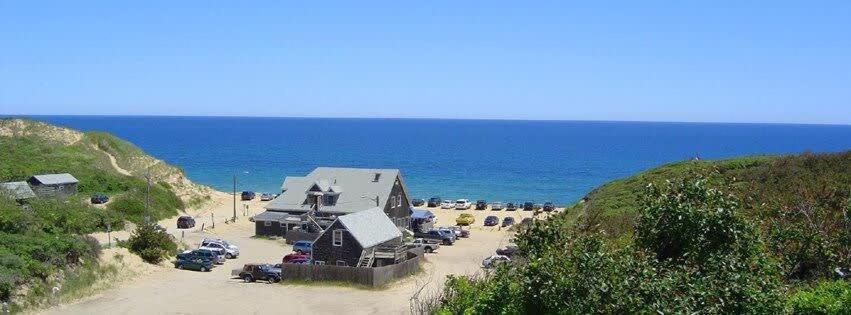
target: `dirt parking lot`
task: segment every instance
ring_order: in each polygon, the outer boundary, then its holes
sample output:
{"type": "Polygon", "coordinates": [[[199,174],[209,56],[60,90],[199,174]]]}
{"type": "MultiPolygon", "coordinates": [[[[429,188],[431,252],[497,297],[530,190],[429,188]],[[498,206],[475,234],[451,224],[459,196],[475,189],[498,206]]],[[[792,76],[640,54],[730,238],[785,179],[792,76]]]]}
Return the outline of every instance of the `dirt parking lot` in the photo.
{"type": "MultiPolygon", "coordinates": [[[[216,223],[216,228],[201,232],[197,229],[182,233],[174,229],[174,218],[160,222],[185,243],[196,246],[202,237],[224,238],[240,247],[241,255],[238,259],[230,260],[206,273],[178,270],[165,263],[155,271],[121,283],[98,294],[71,304],[54,307],[44,312],[50,314],[190,314],[268,314],[272,313],[319,314],[337,313],[356,314],[410,314],[410,298],[423,286],[422,296],[438,292],[448,274],[474,274],[481,271],[480,262],[509,241],[509,232],[504,229],[482,227],[483,220],[491,211],[428,209],[436,214],[439,225],[452,225],[456,216],[463,212],[475,213],[476,219],[470,238],[460,240],[453,246],[443,246],[433,254],[428,254],[421,273],[394,283],[387,288],[373,290],[331,285],[306,285],[255,283],[245,283],[230,276],[231,270],[250,262],[262,262],[277,263],[292,248],[279,240],[254,238],[254,224],[241,216],[244,203],[240,202],[240,219],[234,224],[216,223]]],[[[213,207],[192,211],[198,219],[198,228],[203,223],[209,227],[209,213],[214,211],[217,222],[232,214],[232,203],[228,194],[217,194],[213,207]]],[[[249,203],[249,214],[262,212],[262,202],[254,201],[249,203]]],[[[512,215],[519,221],[531,212],[515,211],[512,215]]],[[[113,237],[126,237],[126,233],[113,233],[113,237]]],[[[501,211],[497,215],[501,218],[509,212],[501,211]]]]}

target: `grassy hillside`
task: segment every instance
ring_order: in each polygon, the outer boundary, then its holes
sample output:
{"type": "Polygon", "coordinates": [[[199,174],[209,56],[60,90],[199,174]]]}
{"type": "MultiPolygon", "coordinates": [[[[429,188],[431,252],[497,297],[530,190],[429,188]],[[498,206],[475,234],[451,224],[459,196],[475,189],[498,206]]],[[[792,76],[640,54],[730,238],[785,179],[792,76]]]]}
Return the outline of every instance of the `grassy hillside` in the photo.
{"type": "Polygon", "coordinates": [[[667,181],[689,176],[700,175],[721,183],[742,199],[748,214],[762,216],[764,211],[771,208],[790,207],[811,202],[829,202],[832,209],[842,208],[851,191],[851,151],[833,154],[807,154],[788,156],[760,156],[715,160],[685,161],[672,163],[648,170],[632,176],[607,183],[589,192],[582,202],[574,205],[569,211],[573,215],[583,215],[590,219],[592,224],[598,224],[612,234],[617,235],[630,232],[637,212],[642,206],[644,192],[649,184],[660,185],[667,181]]]}
{"type": "Polygon", "coordinates": [[[520,229],[514,239],[521,251],[512,264],[477,278],[451,277],[443,294],[420,307],[440,313],[690,313],[827,313],[846,314],[851,311],[851,283],[845,281],[831,282],[835,268],[851,265],[851,156],[851,151],[843,153],[748,157],[711,161],[686,161],[669,164],[605,184],[589,193],[583,200],[563,213],[520,229]]]}
{"type": "Polygon", "coordinates": [[[36,199],[29,201],[29,209],[25,209],[6,199],[0,200],[0,300],[16,302],[22,300],[31,301],[34,288],[49,287],[48,283],[59,283],[65,278],[74,278],[77,270],[92,273],[100,247],[95,240],[82,236],[89,233],[105,231],[107,224],[114,230],[121,229],[125,221],[140,222],[149,219],[153,221],[173,216],[184,209],[185,201],[198,200],[206,188],[190,183],[180,170],[145,154],[142,150],[123,140],[102,132],[84,133],[29,120],[5,119],[0,121],[0,181],[23,181],[33,174],[54,173],[70,173],[79,180],[78,193],[67,200],[36,199]],[[89,205],[88,199],[94,193],[105,193],[112,199],[105,208],[89,205]]]}

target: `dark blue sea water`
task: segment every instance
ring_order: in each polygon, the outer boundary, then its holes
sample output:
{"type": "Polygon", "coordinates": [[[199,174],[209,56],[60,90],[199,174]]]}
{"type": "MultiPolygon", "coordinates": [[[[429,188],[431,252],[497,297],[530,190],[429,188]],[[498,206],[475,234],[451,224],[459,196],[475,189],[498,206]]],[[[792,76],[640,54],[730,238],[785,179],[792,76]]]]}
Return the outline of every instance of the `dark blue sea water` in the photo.
{"type": "Polygon", "coordinates": [[[412,196],[423,198],[433,196],[510,201],[532,200],[538,202],[551,201],[563,204],[573,202],[598,185],[665,163],[695,157],[712,159],[744,155],[839,151],[851,149],[851,126],[751,124],[609,122],[368,119],[258,118],[189,117],[41,116],[32,118],[78,129],[107,131],[132,142],[156,157],[183,168],[192,180],[226,191],[231,190],[232,174],[238,174],[239,190],[277,192],[285,175],[304,175],[317,166],[338,166],[401,169],[412,196]]]}

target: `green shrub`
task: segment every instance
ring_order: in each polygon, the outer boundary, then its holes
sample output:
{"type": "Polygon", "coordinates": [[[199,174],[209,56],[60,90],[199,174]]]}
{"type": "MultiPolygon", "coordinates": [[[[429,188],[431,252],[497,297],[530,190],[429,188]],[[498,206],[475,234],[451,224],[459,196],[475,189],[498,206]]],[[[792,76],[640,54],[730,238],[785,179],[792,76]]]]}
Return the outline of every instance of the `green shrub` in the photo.
{"type": "Polygon", "coordinates": [[[720,313],[775,313],[782,310],[781,288],[775,262],[768,257],[751,225],[738,215],[738,203],[728,195],[710,187],[703,178],[676,181],[660,188],[650,188],[637,225],[635,238],[625,243],[612,242],[600,232],[587,231],[573,224],[564,216],[555,216],[547,220],[537,220],[530,226],[519,230],[515,241],[522,255],[514,257],[513,265],[502,267],[480,279],[450,278],[445,287],[438,312],[457,314],[573,314],[720,313]]]}
{"type": "Polygon", "coordinates": [[[793,314],[851,314],[851,284],[847,281],[837,280],[835,281],[824,281],[811,288],[801,289],[791,295],[787,302],[787,312],[793,314]]]}
{"type": "Polygon", "coordinates": [[[177,249],[177,245],[172,239],[170,235],[163,230],[159,229],[154,223],[141,223],[128,239],[127,244],[129,250],[139,256],[148,263],[157,264],[172,255],[177,249]]]}

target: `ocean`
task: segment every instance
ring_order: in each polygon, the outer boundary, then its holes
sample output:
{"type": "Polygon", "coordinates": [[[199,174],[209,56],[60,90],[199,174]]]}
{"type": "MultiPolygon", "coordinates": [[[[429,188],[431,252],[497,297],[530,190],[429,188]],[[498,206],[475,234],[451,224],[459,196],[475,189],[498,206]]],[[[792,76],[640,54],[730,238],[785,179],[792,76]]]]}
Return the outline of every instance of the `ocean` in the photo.
{"type": "Polygon", "coordinates": [[[714,159],[744,155],[842,151],[851,149],[851,126],[823,125],[616,122],[404,119],[251,118],[242,117],[35,116],[30,118],[86,131],[93,130],[107,131],[134,143],[150,154],[182,168],[192,180],[225,191],[232,190],[232,175],[238,176],[238,190],[252,190],[260,192],[279,192],[282,181],[286,175],[303,176],[318,166],[334,166],[400,169],[412,197],[424,199],[436,195],[447,199],[468,198],[473,200],[554,202],[562,205],[574,202],[598,185],[666,163],[693,158],[714,159]]]}

